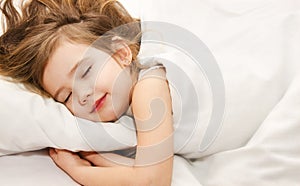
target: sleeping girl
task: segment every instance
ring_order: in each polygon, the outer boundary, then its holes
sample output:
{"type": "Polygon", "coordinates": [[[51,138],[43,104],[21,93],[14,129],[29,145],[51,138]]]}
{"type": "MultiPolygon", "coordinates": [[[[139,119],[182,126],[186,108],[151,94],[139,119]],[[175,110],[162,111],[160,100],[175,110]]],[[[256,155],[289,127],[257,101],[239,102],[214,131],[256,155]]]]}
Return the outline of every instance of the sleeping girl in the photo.
{"type": "Polygon", "coordinates": [[[57,101],[64,104],[75,116],[94,121],[115,121],[121,116],[125,114],[132,116],[135,120],[137,132],[137,143],[135,159],[130,166],[126,166],[110,164],[106,160],[99,164],[99,157],[96,162],[88,161],[94,154],[81,154],[88,160],[80,158],[77,154],[62,150],[50,149],[50,155],[57,165],[70,175],[74,180],[83,185],[118,185],[122,184],[131,185],[170,185],[172,172],[173,148],[171,99],[164,67],[159,64],[143,66],[138,63],[137,56],[139,46],[140,26],[128,27],[123,27],[122,33],[115,33],[110,30],[125,24],[138,21],[130,16],[119,2],[103,0],[83,1],[33,0],[26,3],[22,8],[22,16],[20,16],[10,0],[0,2],[4,3],[3,12],[6,17],[7,25],[6,31],[1,38],[1,74],[12,77],[15,81],[24,83],[31,90],[43,95],[52,97],[57,101]],[[156,113],[157,107],[163,107],[163,113],[156,113]]]}
{"type": "MultiPolygon", "coordinates": [[[[28,89],[41,95],[50,97],[66,106],[73,115],[90,121],[114,122],[124,115],[134,118],[137,140],[137,144],[133,157],[131,150],[126,157],[116,154],[106,153],[101,155],[95,152],[84,152],[76,153],[65,150],[55,149],[50,149],[49,153],[54,162],[77,182],[83,185],[167,185],[171,184],[173,158],[174,153],[182,155],[186,155],[197,151],[200,142],[199,138],[194,138],[197,144],[189,144],[189,150],[183,148],[191,138],[191,136],[197,136],[195,129],[198,113],[191,111],[192,105],[197,101],[191,91],[181,95],[184,101],[181,114],[174,107],[174,97],[166,77],[168,72],[159,59],[152,59],[145,62],[138,57],[142,33],[139,20],[132,18],[119,2],[110,0],[68,0],[64,1],[56,0],[33,0],[23,3],[20,16],[11,0],[0,1],[3,6],[2,11],[6,18],[6,29],[0,40],[1,54],[0,73],[26,85],[28,89]],[[184,121],[184,125],[177,126],[179,117],[184,121]]],[[[184,83],[186,89],[188,84],[184,83]]],[[[175,75],[180,77],[180,73],[175,75]]]]}

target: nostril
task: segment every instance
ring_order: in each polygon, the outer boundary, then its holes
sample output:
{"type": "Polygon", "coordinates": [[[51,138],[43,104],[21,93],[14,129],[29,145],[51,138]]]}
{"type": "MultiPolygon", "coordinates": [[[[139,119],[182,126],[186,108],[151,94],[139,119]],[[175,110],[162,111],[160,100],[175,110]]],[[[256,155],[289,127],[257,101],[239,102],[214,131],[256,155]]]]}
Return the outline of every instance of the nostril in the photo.
{"type": "Polygon", "coordinates": [[[88,100],[91,95],[92,94],[87,94],[80,99],[81,104],[86,104],[88,100]]]}
{"type": "MultiPolygon", "coordinates": [[[[90,100],[93,95],[93,89],[89,87],[80,86],[80,88],[79,86],[77,90],[76,88],[76,94],[77,102],[82,105],[87,104],[88,104],[93,100],[90,100]]],[[[89,86],[88,84],[87,86],[89,86]]]]}

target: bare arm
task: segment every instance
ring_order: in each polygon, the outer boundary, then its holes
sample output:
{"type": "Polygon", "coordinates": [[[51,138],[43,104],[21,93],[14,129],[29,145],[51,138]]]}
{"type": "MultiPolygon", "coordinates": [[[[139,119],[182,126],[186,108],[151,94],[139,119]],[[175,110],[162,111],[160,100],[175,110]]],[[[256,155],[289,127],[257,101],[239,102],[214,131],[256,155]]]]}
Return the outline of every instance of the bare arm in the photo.
{"type": "Polygon", "coordinates": [[[64,151],[50,151],[50,154],[54,161],[75,180],[81,184],[86,185],[97,185],[101,184],[106,185],[169,185],[171,184],[173,157],[173,131],[171,107],[171,100],[168,85],[164,77],[163,71],[160,76],[152,76],[151,74],[146,78],[140,81],[135,87],[133,95],[132,104],[133,113],[136,121],[138,143],[136,157],[133,163],[133,166],[115,166],[115,164],[107,162],[107,167],[93,167],[84,162],[85,160],[75,157],[74,158],[77,163],[71,163],[71,161],[66,161],[66,156],[76,156],[75,154],[64,151]],[[82,161],[81,164],[77,162],[82,161]]]}

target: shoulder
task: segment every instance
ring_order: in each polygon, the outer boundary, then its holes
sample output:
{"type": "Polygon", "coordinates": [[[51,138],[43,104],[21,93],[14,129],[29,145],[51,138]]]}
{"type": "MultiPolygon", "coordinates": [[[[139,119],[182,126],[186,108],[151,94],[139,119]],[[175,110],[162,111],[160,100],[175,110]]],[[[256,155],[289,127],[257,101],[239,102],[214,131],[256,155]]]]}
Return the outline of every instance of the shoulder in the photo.
{"type": "Polygon", "coordinates": [[[166,76],[166,71],[164,67],[165,66],[160,65],[160,66],[151,67],[148,69],[144,70],[140,76],[138,81],[134,88],[133,92],[132,101],[132,106],[135,111],[134,115],[138,113],[140,113],[143,115],[149,113],[150,110],[149,109],[154,100],[158,100],[162,103],[169,108],[170,108],[170,92],[168,82],[166,76]]]}
{"type": "Polygon", "coordinates": [[[145,146],[156,144],[164,140],[169,137],[172,133],[172,105],[169,87],[168,83],[166,79],[166,72],[164,68],[155,68],[155,69],[147,71],[137,83],[133,89],[132,102],[132,110],[135,121],[137,131],[138,135],[138,146],[145,146]]]}

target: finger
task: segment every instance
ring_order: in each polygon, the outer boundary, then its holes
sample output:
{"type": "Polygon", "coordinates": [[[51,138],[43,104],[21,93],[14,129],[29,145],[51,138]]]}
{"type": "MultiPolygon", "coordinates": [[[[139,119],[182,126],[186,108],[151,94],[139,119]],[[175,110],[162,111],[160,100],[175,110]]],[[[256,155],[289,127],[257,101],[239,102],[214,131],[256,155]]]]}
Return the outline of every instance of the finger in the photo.
{"type": "Polygon", "coordinates": [[[98,152],[90,151],[92,152],[86,151],[83,151],[79,152],[79,155],[82,157],[95,154],[98,154],[98,152]]]}
{"type": "Polygon", "coordinates": [[[108,167],[121,166],[123,165],[128,166],[133,166],[135,160],[128,158],[116,154],[110,153],[101,153],[103,154],[97,153],[81,153],[82,157],[87,160],[94,164],[96,166],[108,167]]]}
{"type": "Polygon", "coordinates": [[[54,160],[58,159],[57,158],[57,154],[55,150],[56,149],[50,148],[48,151],[50,157],[54,160]]]}
{"type": "Polygon", "coordinates": [[[87,160],[92,163],[92,164],[96,166],[107,167],[118,166],[112,162],[111,162],[108,160],[107,160],[100,155],[101,154],[95,153],[80,153],[81,157],[87,160]]]}
{"type": "Polygon", "coordinates": [[[80,156],[76,153],[67,150],[53,149],[49,149],[49,154],[50,156],[56,164],[60,167],[64,169],[68,168],[70,166],[91,166],[91,163],[88,161],[80,158],[80,156]]]}
{"type": "Polygon", "coordinates": [[[58,157],[68,161],[73,162],[73,164],[81,165],[86,166],[91,166],[91,163],[90,162],[86,160],[81,158],[78,153],[70,152],[72,151],[62,150],[57,150],[58,157]]]}
{"type": "Polygon", "coordinates": [[[54,147],[54,151],[59,154],[68,154],[71,155],[76,153],[73,152],[68,150],[62,149],[55,149],[54,147]]]}

